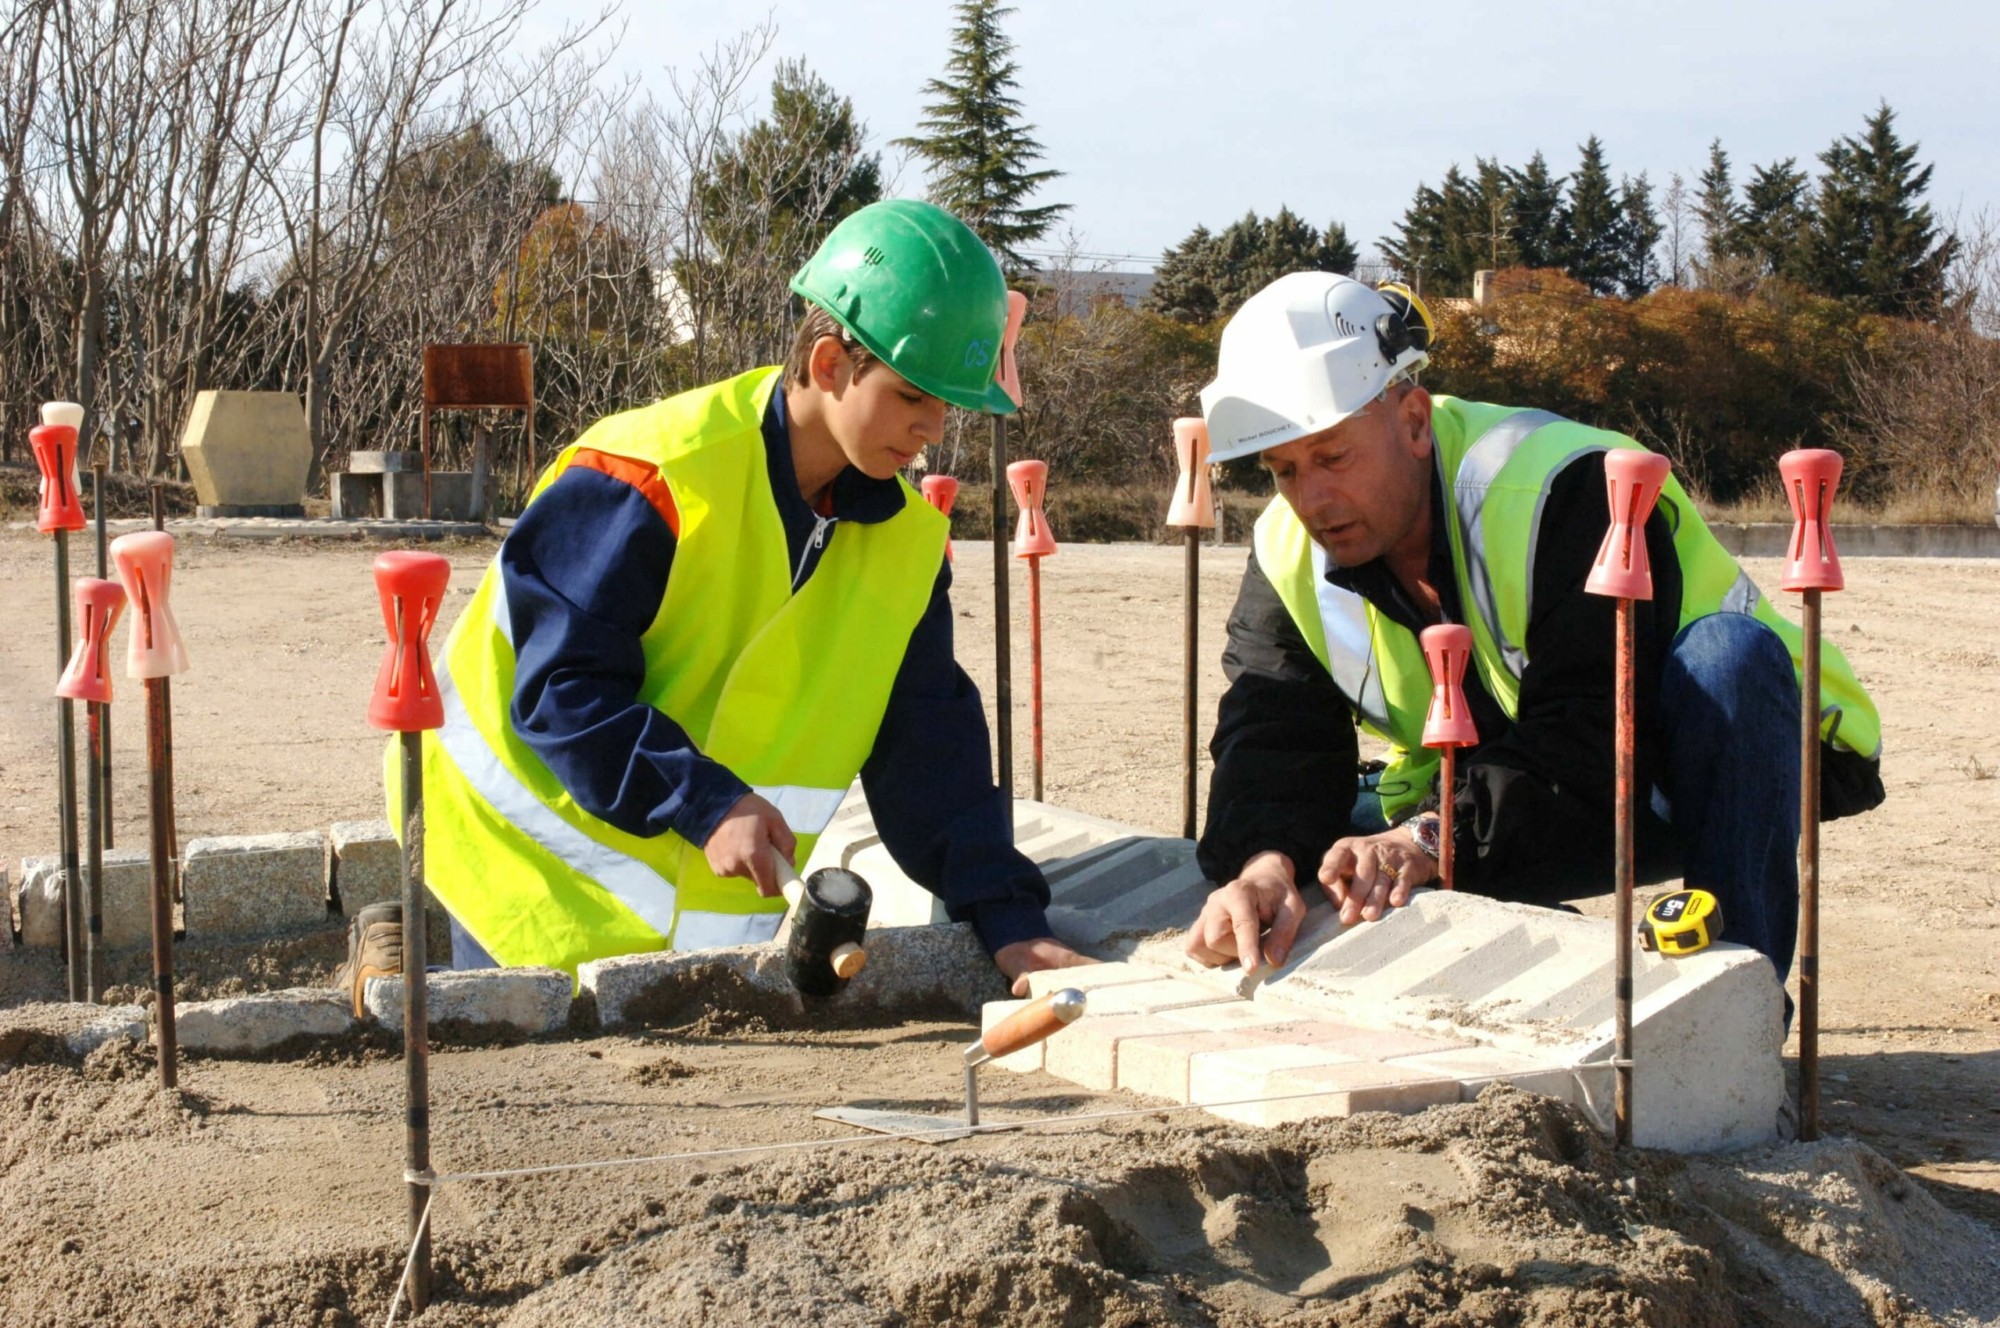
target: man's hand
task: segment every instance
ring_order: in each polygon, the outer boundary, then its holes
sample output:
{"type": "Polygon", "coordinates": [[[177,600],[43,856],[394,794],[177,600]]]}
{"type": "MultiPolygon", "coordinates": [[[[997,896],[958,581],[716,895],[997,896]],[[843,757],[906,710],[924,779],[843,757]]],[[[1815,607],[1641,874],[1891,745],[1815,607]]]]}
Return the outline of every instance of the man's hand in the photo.
{"type": "Polygon", "coordinates": [[[993,955],[995,964],[1010,981],[1012,995],[1018,998],[1029,996],[1028,974],[1036,971],[1092,964],[1099,961],[1077,953],[1050,936],[1010,943],[993,955]]]}
{"type": "Polygon", "coordinates": [[[1429,882],[1437,876],[1437,863],[1413,842],[1407,829],[1398,826],[1373,836],[1343,838],[1335,843],[1324,857],[1317,878],[1329,897],[1339,908],[1342,926],[1350,926],[1360,920],[1375,921],[1389,908],[1406,905],[1412,888],[1429,882]]]}
{"type": "Polygon", "coordinates": [[[1280,853],[1266,851],[1247,861],[1239,876],[1212,893],[1186,939],[1185,953],[1204,965],[1217,966],[1238,958],[1246,973],[1256,970],[1267,960],[1273,967],[1284,963],[1306,915],[1306,906],[1295,884],[1291,859],[1280,853]],[[1260,945],[1260,937],[1268,925],[1269,933],[1260,945]]]}
{"type": "Polygon", "coordinates": [[[711,870],[718,876],[751,879],[762,897],[779,897],[782,886],[777,856],[791,863],[796,850],[796,838],[777,808],[753,792],[737,800],[716,827],[702,847],[711,870]]]}

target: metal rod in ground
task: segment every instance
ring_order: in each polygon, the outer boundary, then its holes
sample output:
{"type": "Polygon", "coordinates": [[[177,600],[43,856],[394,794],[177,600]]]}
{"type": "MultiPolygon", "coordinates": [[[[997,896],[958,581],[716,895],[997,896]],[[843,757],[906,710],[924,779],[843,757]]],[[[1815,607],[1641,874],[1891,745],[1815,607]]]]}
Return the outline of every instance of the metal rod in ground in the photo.
{"type": "Polygon", "coordinates": [[[1197,717],[1199,557],[1200,531],[1197,526],[1184,527],[1185,563],[1184,598],[1184,741],[1183,764],[1183,838],[1196,838],[1197,768],[1198,754],[1197,717]]]}
{"type": "MultiPolygon", "coordinates": [[[[102,741],[102,758],[97,777],[100,812],[101,848],[108,851],[114,847],[111,746],[111,716],[109,706],[104,706],[97,719],[102,741]]],[[[92,494],[97,578],[109,579],[108,565],[107,520],[104,493],[107,474],[107,462],[92,461],[92,494]]]]}
{"type": "Polygon", "coordinates": [[[161,1086],[170,1090],[177,1084],[177,1046],[174,1015],[172,890],[173,858],[168,846],[168,832],[172,819],[170,772],[171,768],[171,741],[166,722],[171,704],[167,677],[147,678],[147,737],[150,816],[152,899],[152,950],[157,1022],[156,1048],[161,1086]]]}
{"type": "MultiPolygon", "coordinates": [[[[175,801],[173,781],[172,752],[172,721],[171,704],[163,708],[164,743],[167,754],[166,781],[166,824],[165,829],[168,857],[175,862],[178,858],[178,841],[174,813],[175,801]]],[[[151,483],[149,497],[153,527],[155,531],[164,531],[164,484],[156,480],[151,483]]],[[[179,886],[177,875],[174,879],[174,899],[179,903],[179,886]]]]}
{"type": "Polygon", "coordinates": [[[1632,1116],[1633,1075],[1632,1056],[1634,833],[1634,772],[1635,758],[1633,600],[1622,596],[1617,601],[1616,631],[1615,842],[1615,1050],[1616,1074],[1614,1107],[1617,1144],[1630,1145],[1633,1137],[1632,1116]]]}
{"type": "MultiPolygon", "coordinates": [[[[78,838],[74,701],[60,696],[56,703],[58,727],[58,791],[59,839],[63,876],[62,899],[64,916],[68,999],[75,1003],[86,999],[89,985],[86,968],[86,918],[78,838]]],[[[60,529],[53,532],[57,607],[57,678],[62,674],[70,649],[71,622],[68,531],[60,529]]]]}
{"type": "MultiPolygon", "coordinates": [[[[405,830],[403,838],[403,930],[404,1052],[406,1092],[406,1173],[413,1177],[428,1176],[429,1159],[427,990],[424,977],[428,951],[423,864],[423,804],[422,733],[413,731],[400,734],[402,801],[405,830]]],[[[412,1311],[420,1313],[429,1302],[432,1266],[430,1232],[424,1218],[429,1191],[428,1184],[414,1180],[408,1183],[409,1232],[415,1251],[409,1282],[412,1311]]]]}
{"type": "Polygon", "coordinates": [[[1029,557],[1028,561],[1030,584],[1031,650],[1032,797],[1038,802],[1044,799],[1044,751],[1042,633],[1039,565],[1041,557],[1029,557]]]}
{"type": "Polygon", "coordinates": [[[996,662],[995,699],[996,712],[995,737],[997,760],[997,783],[1007,802],[1007,817],[1011,832],[1014,792],[1011,705],[1011,659],[1006,461],[1007,449],[1005,417],[993,415],[991,427],[992,505],[992,534],[994,574],[996,662]]]}
{"type": "Polygon", "coordinates": [[[1439,843],[1439,876],[1441,887],[1449,891],[1455,889],[1455,747],[1447,745],[1441,751],[1439,843]]]}
{"type": "Polygon", "coordinates": [[[1821,590],[1811,588],[1802,592],[1803,646],[1801,668],[1801,801],[1799,850],[1801,905],[1799,936],[1799,994],[1800,1140],[1809,1142],[1819,1137],[1820,1087],[1818,1069],[1819,943],[1819,850],[1821,590]]]}
{"type": "Polygon", "coordinates": [[[106,816],[103,800],[104,783],[103,778],[107,751],[105,723],[109,708],[104,702],[86,702],[87,726],[87,772],[86,779],[88,824],[87,923],[85,970],[87,999],[94,1004],[101,1000],[103,991],[101,964],[103,928],[102,907],[102,872],[105,843],[104,824],[106,816]]]}

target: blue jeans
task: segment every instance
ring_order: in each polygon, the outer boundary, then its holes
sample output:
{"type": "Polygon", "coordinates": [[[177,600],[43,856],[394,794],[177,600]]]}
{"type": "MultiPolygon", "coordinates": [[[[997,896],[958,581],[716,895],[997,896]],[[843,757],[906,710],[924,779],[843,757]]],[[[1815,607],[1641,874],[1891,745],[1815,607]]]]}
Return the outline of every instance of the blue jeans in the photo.
{"type": "Polygon", "coordinates": [[[457,971],[498,968],[503,966],[489,954],[480,945],[455,917],[448,914],[452,946],[452,970],[457,971]]]}
{"type": "Polygon", "coordinates": [[[1789,653],[1776,633],[1746,614],[1716,612],[1693,622],[1674,639],[1660,681],[1658,738],[1664,747],[1650,813],[1639,816],[1638,835],[1669,844],[1687,886],[1713,892],[1722,908],[1725,939],[1757,949],[1771,960],[1782,982],[1789,970],[1795,948],[1798,912],[1797,844],[1800,827],[1800,691],[1789,653]]]}

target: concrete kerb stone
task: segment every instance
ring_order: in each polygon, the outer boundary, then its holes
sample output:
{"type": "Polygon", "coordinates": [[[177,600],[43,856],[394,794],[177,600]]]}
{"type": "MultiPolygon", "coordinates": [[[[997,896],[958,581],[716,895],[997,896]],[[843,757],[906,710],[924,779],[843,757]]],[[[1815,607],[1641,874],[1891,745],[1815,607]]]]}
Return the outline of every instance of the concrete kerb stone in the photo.
{"type": "MultiPolygon", "coordinates": [[[[151,931],[151,862],[146,850],[119,847],[103,854],[103,882],[100,894],[104,945],[113,950],[149,944],[151,931]]],[[[61,901],[63,874],[58,858],[42,857],[23,859],[23,883],[20,899],[24,944],[61,947],[64,928],[61,901]]]]}
{"type": "Polygon", "coordinates": [[[175,1022],[178,1045],[185,1052],[222,1057],[255,1057],[347,1035],[357,1027],[346,994],[318,988],[297,988],[178,1005],[175,1022]]]}
{"type": "Polygon", "coordinates": [[[386,820],[334,822],[329,830],[324,858],[328,901],[337,901],[341,912],[350,917],[373,902],[402,899],[403,866],[401,848],[386,820]]]}
{"type": "MultiPolygon", "coordinates": [[[[70,1056],[82,1058],[108,1041],[122,1037],[143,1044],[148,1038],[147,1011],[139,1005],[102,1006],[85,1003],[49,1002],[12,1007],[4,1012],[4,1030],[0,1030],[0,1043],[42,1037],[58,1041],[70,1056]]],[[[5,1054],[18,1055],[17,1050],[5,1054]]]]}
{"type": "MultiPolygon", "coordinates": [[[[867,966],[840,993],[826,1002],[830,1011],[897,1010],[942,1005],[972,1014],[1007,995],[1005,984],[968,925],[870,928],[865,940],[867,966]]],[[[683,952],[667,951],[622,956],[584,963],[578,969],[579,987],[595,1000],[598,1022],[606,1028],[639,1022],[646,1007],[719,968],[737,975],[755,990],[769,994],[797,1013],[806,1009],[787,975],[783,938],[768,944],[683,952]]]]}
{"type": "Polygon", "coordinates": [[[320,831],[194,839],[184,844],[182,870],[185,926],[193,936],[255,936],[307,929],[327,922],[324,843],[320,831]]]}
{"type": "MultiPolygon", "coordinates": [[[[555,968],[516,968],[435,972],[426,975],[426,1010],[430,1028],[533,1038],[563,1031],[569,1024],[573,985],[568,974],[555,968]]],[[[370,978],[364,992],[364,1005],[369,1015],[384,1028],[399,1033],[403,1027],[405,996],[402,977],[370,978]]]]}

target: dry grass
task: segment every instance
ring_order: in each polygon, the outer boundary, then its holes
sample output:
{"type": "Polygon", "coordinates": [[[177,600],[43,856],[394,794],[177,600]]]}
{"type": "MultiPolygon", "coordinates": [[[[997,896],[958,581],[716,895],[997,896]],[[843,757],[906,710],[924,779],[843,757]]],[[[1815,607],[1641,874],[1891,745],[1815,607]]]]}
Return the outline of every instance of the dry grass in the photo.
{"type": "MultiPolygon", "coordinates": [[[[1995,502],[1992,494],[1972,498],[1937,487],[1915,488],[1861,504],[1836,500],[1833,515],[1834,524],[1929,525],[1985,525],[1995,520],[1995,502]]],[[[1768,489],[1726,504],[1696,500],[1710,525],[1749,523],[1791,523],[1794,517],[1781,491],[1774,485],[1768,489]]]]}

